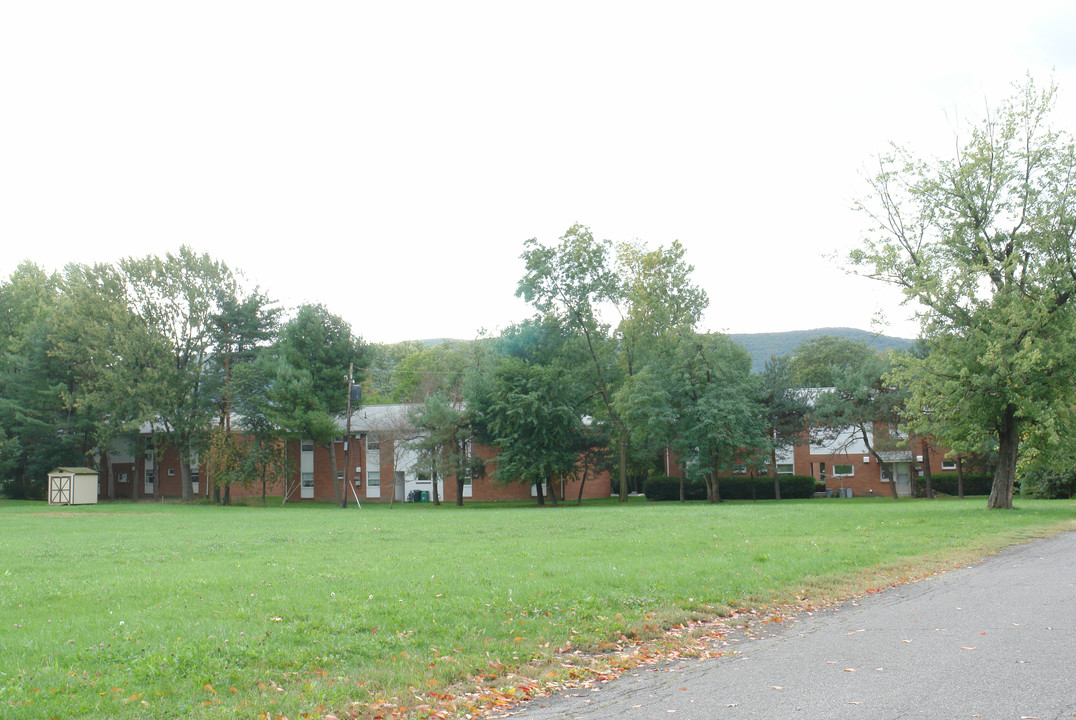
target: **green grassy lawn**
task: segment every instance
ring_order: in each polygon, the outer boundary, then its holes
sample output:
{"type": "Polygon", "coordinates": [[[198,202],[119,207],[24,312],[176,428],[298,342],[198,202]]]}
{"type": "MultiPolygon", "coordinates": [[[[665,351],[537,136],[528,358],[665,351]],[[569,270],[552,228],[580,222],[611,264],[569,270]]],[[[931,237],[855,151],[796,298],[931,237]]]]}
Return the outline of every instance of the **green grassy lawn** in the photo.
{"type": "Polygon", "coordinates": [[[480,675],[489,683],[547,661],[563,646],[599,648],[623,634],[641,636],[685,619],[807,597],[818,601],[968,559],[1031,536],[1075,526],[1076,502],[1019,500],[1017,510],[986,512],[983,497],[964,501],[821,500],[722,504],[635,503],[542,509],[527,507],[365,506],[344,511],[328,506],[223,507],[120,503],[56,509],[41,503],[0,503],[0,712],[3,718],[296,718],[363,711],[371,703],[386,701],[414,707],[480,675]]]}

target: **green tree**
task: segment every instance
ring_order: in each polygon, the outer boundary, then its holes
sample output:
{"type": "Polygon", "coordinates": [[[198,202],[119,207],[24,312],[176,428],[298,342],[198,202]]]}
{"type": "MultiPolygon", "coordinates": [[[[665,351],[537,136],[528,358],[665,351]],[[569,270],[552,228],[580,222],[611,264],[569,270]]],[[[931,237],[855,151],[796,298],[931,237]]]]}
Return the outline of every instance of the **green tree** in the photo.
{"type": "Polygon", "coordinates": [[[58,301],[50,336],[52,343],[51,355],[69,369],[70,383],[62,394],[71,418],[78,418],[89,452],[100,456],[100,470],[106,477],[106,495],[115,499],[115,473],[111,457],[112,444],[120,438],[135,439],[140,423],[153,417],[150,401],[158,380],[151,368],[160,369],[170,367],[162,337],[153,332],[130,310],[124,278],[113,265],[100,264],[94,266],[70,265],[66,268],[62,294],[58,301]]]}
{"type": "MultiPolygon", "coordinates": [[[[828,428],[831,438],[844,437],[847,443],[860,442],[875,459],[881,468],[885,466],[880,451],[894,449],[903,441],[895,432],[901,421],[905,396],[903,391],[889,383],[886,375],[890,366],[888,357],[875,354],[864,344],[858,349],[849,347],[849,356],[859,358],[857,362],[836,363],[831,366],[834,371],[833,386],[816,396],[812,417],[817,427],[828,428]],[[887,427],[889,434],[883,437],[877,437],[876,428],[887,427]]],[[[890,485],[894,500],[898,497],[895,479],[890,485]]]]}
{"type": "MultiPolygon", "coordinates": [[[[213,348],[213,318],[219,311],[217,303],[223,288],[235,281],[227,266],[206,254],[198,255],[190,247],[182,246],[176,254],[123,259],[119,264],[127,285],[127,296],[135,312],[149,331],[162,339],[167,351],[166,361],[153,369],[153,378],[147,378],[146,389],[153,392],[151,405],[156,449],[158,429],[164,441],[179,450],[183,500],[192,500],[191,453],[197,446],[198,439],[207,431],[214,412],[215,377],[211,371],[210,353],[213,348]]],[[[159,498],[161,482],[154,483],[154,498],[159,498]]]]}
{"type": "Polygon", "coordinates": [[[1076,338],[1073,297],[1076,292],[1076,153],[1071,135],[1051,124],[1057,86],[1040,90],[1029,78],[1008,101],[973,127],[953,158],[923,160],[900,148],[881,158],[878,173],[871,180],[871,195],[859,205],[876,223],[871,236],[849,256],[853,267],[870,276],[899,287],[922,308],[922,330],[932,349],[925,358],[906,357],[893,368],[892,381],[909,387],[909,424],[928,424],[945,444],[960,445],[989,433],[997,442],[998,462],[988,508],[1011,508],[1020,437],[1039,424],[1057,424],[1056,412],[1067,412],[1076,382],[1072,351],[1076,338]]]}
{"type": "MultiPolygon", "coordinates": [[[[456,481],[456,506],[463,506],[465,482],[471,472],[469,451],[471,432],[469,416],[461,396],[451,397],[443,390],[439,389],[424,400],[421,409],[410,412],[411,422],[419,432],[412,444],[424,461],[424,466],[431,468],[435,474],[443,478],[452,475],[456,481]]],[[[439,504],[436,479],[433,486],[435,504],[439,504]]]]}
{"type": "Polygon", "coordinates": [[[534,365],[515,358],[503,358],[493,372],[494,391],[488,397],[489,403],[484,413],[493,442],[499,449],[494,477],[501,483],[523,482],[537,487],[539,505],[545,504],[543,483],[548,483],[551,504],[558,504],[553,485],[557,479],[571,473],[576,466],[582,422],[572,394],[563,382],[558,367],[534,365]]]}
{"type": "Polygon", "coordinates": [[[470,363],[469,344],[456,341],[446,341],[438,344],[424,347],[412,352],[395,364],[393,372],[395,380],[390,400],[397,403],[422,402],[439,391],[458,398],[461,391],[464,375],[470,363]]]}
{"type": "Polygon", "coordinates": [[[585,369],[592,396],[599,400],[599,416],[613,428],[618,450],[618,471],[621,502],[627,499],[629,451],[632,432],[618,410],[615,396],[622,383],[667,350],[668,338],[693,328],[706,306],[706,295],[689,280],[693,268],[685,262],[683,246],[675,242],[668,248],[649,250],[637,243],[624,243],[616,248],[608,240],[596,240],[588,227],[573,224],[554,246],[543,246],[535,239],[527,240],[523,256],[527,268],[516,292],[543,313],[555,316],[563,328],[570,329],[579,342],[578,369],[585,369]],[[601,308],[614,308],[621,319],[615,329],[602,319],[601,308]]]}
{"type": "Polygon", "coordinates": [[[771,441],[769,463],[770,470],[774,483],[775,499],[781,500],[779,477],[777,473],[777,448],[786,448],[801,442],[810,410],[802,388],[794,382],[790,359],[786,356],[770,356],[760,377],[761,385],[761,401],[771,441]]]}
{"type": "Polygon", "coordinates": [[[522,257],[527,267],[515,293],[544,313],[553,313],[578,335],[585,351],[589,380],[595,396],[600,399],[604,416],[616,429],[620,448],[618,470],[621,503],[627,500],[627,456],[628,430],[616,411],[613,400],[619,373],[609,325],[601,320],[600,307],[603,303],[616,304],[621,298],[621,288],[612,264],[612,243],[607,240],[596,240],[588,227],[577,224],[569,228],[554,247],[542,246],[534,237],[526,242],[522,257]]]}
{"type": "Polygon", "coordinates": [[[58,464],[86,464],[86,440],[78,417],[73,414],[68,399],[74,380],[70,369],[53,355],[52,328],[56,318],[54,310],[60,299],[62,279],[58,274],[49,274],[32,263],[22,263],[7,282],[0,282],[0,435],[3,445],[0,460],[9,470],[0,480],[4,494],[14,497],[44,498],[46,473],[58,464]]]}
{"type": "MultiPolygon", "coordinates": [[[[297,414],[295,418],[301,420],[299,430],[315,441],[328,448],[336,502],[342,507],[346,507],[347,497],[339,475],[334,439],[340,433],[336,421],[346,411],[348,400],[348,371],[352,363],[358,368],[365,367],[366,345],[352,333],[350,325],[340,317],[329,312],[324,306],[307,304],[300,307],[295,316],[284,325],[280,334],[278,351],[281,357],[293,367],[309,375],[312,395],[316,410],[297,414]]],[[[365,374],[356,373],[356,383],[361,384],[365,374]]]]}
{"type": "Polygon", "coordinates": [[[863,342],[842,337],[826,335],[806,340],[796,347],[788,361],[788,373],[792,384],[807,388],[817,388],[832,387],[838,383],[839,378],[854,370],[877,354],[863,342]]]}
{"type": "Polygon", "coordinates": [[[675,390],[678,411],[674,448],[680,457],[688,459],[687,469],[705,481],[709,502],[721,502],[718,474],[730,470],[736,460],[758,455],[766,442],[767,423],[760,403],[758,381],[750,372],[751,358],[745,349],[724,335],[714,333],[686,338],[679,348],[675,390]]]}

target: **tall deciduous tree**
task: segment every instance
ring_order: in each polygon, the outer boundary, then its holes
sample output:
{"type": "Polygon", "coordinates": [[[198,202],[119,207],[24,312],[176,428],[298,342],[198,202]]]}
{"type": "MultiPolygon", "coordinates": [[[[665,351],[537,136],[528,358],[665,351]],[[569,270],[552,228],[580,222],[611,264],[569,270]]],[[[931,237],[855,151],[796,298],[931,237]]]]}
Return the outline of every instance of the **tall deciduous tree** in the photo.
{"type": "Polygon", "coordinates": [[[756,456],[767,441],[766,435],[767,425],[759,398],[757,379],[750,374],[751,359],[746,350],[723,334],[706,334],[688,338],[679,345],[675,390],[678,406],[676,435],[674,447],[681,457],[692,459],[693,472],[703,478],[707,487],[707,497],[710,502],[721,502],[718,473],[729,470],[738,458],[756,456]]]}
{"type": "Polygon", "coordinates": [[[1057,86],[1040,89],[1029,78],[1006,103],[972,127],[953,158],[923,160],[900,148],[881,158],[878,172],[871,180],[872,194],[859,205],[875,222],[874,232],[849,258],[861,272],[897,286],[922,308],[922,330],[933,351],[924,358],[905,357],[894,369],[893,380],[909,387],[910,423],[929,422],[942,441],[960,446],[968,433],[989,433],[996,439],[999,457],[988,508],[1010,508],[1021,436],[1066,406],[1076,384],[1074,297],[1076,290],[1076,152],[1071,134],[1051,125],[1057,86]]]}
{"type": "Polygon", "coordinates": [[[112,500],[115,496],[115,474],[111,457],[112,444],[119,438],[136,436],[140,423],[154,417],[149,402],[162,369],[171,367],[162,337],[155,333],[130,310],[123,276],[113,265],[71,265],[66,268],[63,288],[51,332],[53,356],[69,368],[71,382],[63,395],[73,415],[81,417],[88,448],[100,457],[100,472],[106,476],[106,494],[112,500]]]}
{"type": "Polygon", "coordinates": [[[616,429],[620,449],[618,469],[621,502],[627,500],[627,455],[628,429],[615,409],[613,398],[617,385],[618,369],[608,323],[601,321],[600,306],[604,303],[617,303],[621,298],[621,289],[612,265],[612,243],[607,240],[596,240],[588,227],[577,224],[570,227],[554,247],[543,246],[534,238],[526,241],[523,255],[526,265],[525,275],[520,281],[516,293],[544,313],[554,313],[580,337],[586,354],[589,379],[595,396],[600,398],[605,417],[616,429]]]}
{"type": "Polygon", "coordinates": [[[685,262],[683,246],[675,242],[669,247],[650,250],[637,243],[623,243],[615,249],[610,241],[595,239],[589,228],[577,224],[568,229],[555,246],[542,246],[535,238],[527,241],[523,255],[527,268],[516,292],[543,313],[554,313],[579,339],[593,396],[600,399],[602,417],[612,426],[619,450],[618,469],[621,502],[627,499],[628,486],[627,471],[631,429],[621,416],[614,398],[619,387],[649,362],[667,351],[668,338],[693,328],[706,306],[706,294],[689,280],[693,268],[685,262]],[[615,329],[602,319],[601,308],[614,307],[621,318],[615,329]]]}
{"type": "MultiPolygon", "coordinates": [[[[218,311],[217,301],[222,287],[235,281],[227,265],[204,254],[198,255],[190,247],[182,246],[176,254],[123,259],[120,263],[134,310],[148,329],[162,338],[168,350],[167,365],[156,368],[156,378],[152,385],[155,395],[152,403],[154,428],[160,426],[165,442],[179,450],[183,500],[192,500],[191,453],[199,437],[207,431],[214,411],[213,375],[210,370],[210,353],[213,348],[212,319],[218,311]]],[[[159,497],[160,481],[154,484],[154,497],[159,497]]]]}

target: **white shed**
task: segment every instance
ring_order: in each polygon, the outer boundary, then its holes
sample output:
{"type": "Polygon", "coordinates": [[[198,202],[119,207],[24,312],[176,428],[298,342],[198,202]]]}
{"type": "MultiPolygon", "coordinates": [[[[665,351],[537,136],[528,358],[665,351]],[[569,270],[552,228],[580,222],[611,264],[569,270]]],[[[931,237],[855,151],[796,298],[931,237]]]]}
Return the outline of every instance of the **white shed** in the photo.
{"type": "Polygon", "coordinates": [[[56,505],[97,504],[99,477],[97,471],[87,467],[59,467],[50,472],[48,476],[48,504],[56,505]]]}

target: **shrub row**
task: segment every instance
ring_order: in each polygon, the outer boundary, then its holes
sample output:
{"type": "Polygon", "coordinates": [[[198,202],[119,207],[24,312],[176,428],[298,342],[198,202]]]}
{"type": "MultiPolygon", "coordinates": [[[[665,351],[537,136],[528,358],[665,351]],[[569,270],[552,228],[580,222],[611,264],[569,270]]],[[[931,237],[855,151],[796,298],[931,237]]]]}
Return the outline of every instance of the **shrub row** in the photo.
{"type": "MultiPolygon", "coordinates": [[[[992,489],[993,477],[989,475],[964,473],[963,484],[965,495],[989,495],[992,489]]],[[[932,487],[934,491],[954,496],[958,495],[957,482],[958,474],[954,472],[932,473],[932,487]]],[[[916,480],[921,484],[925,482],[922,477],[916,480]]]]}
{"type": "MultiPolygon", "coordinates": [[[[767,477],[753,478],[741,476],[719,477],[719,491],[723,499],[746,499],[771,500],[775,498],[773,480],[767,477]]],[[[646,481],[644,492],[648,500],[657,501],[680,500],[680,479],[664,476],[653,476],[646,481]]],[[[815,489],[815,481],[813,477],[807,476],[783,475],[780,479],[781,494],[783,499],[796,498],[811,498],[815,489]]],[[[704,483],[699,480],[685,484],[685,499],[690,500],[706,500],[706,488],[704,483]]]]}

